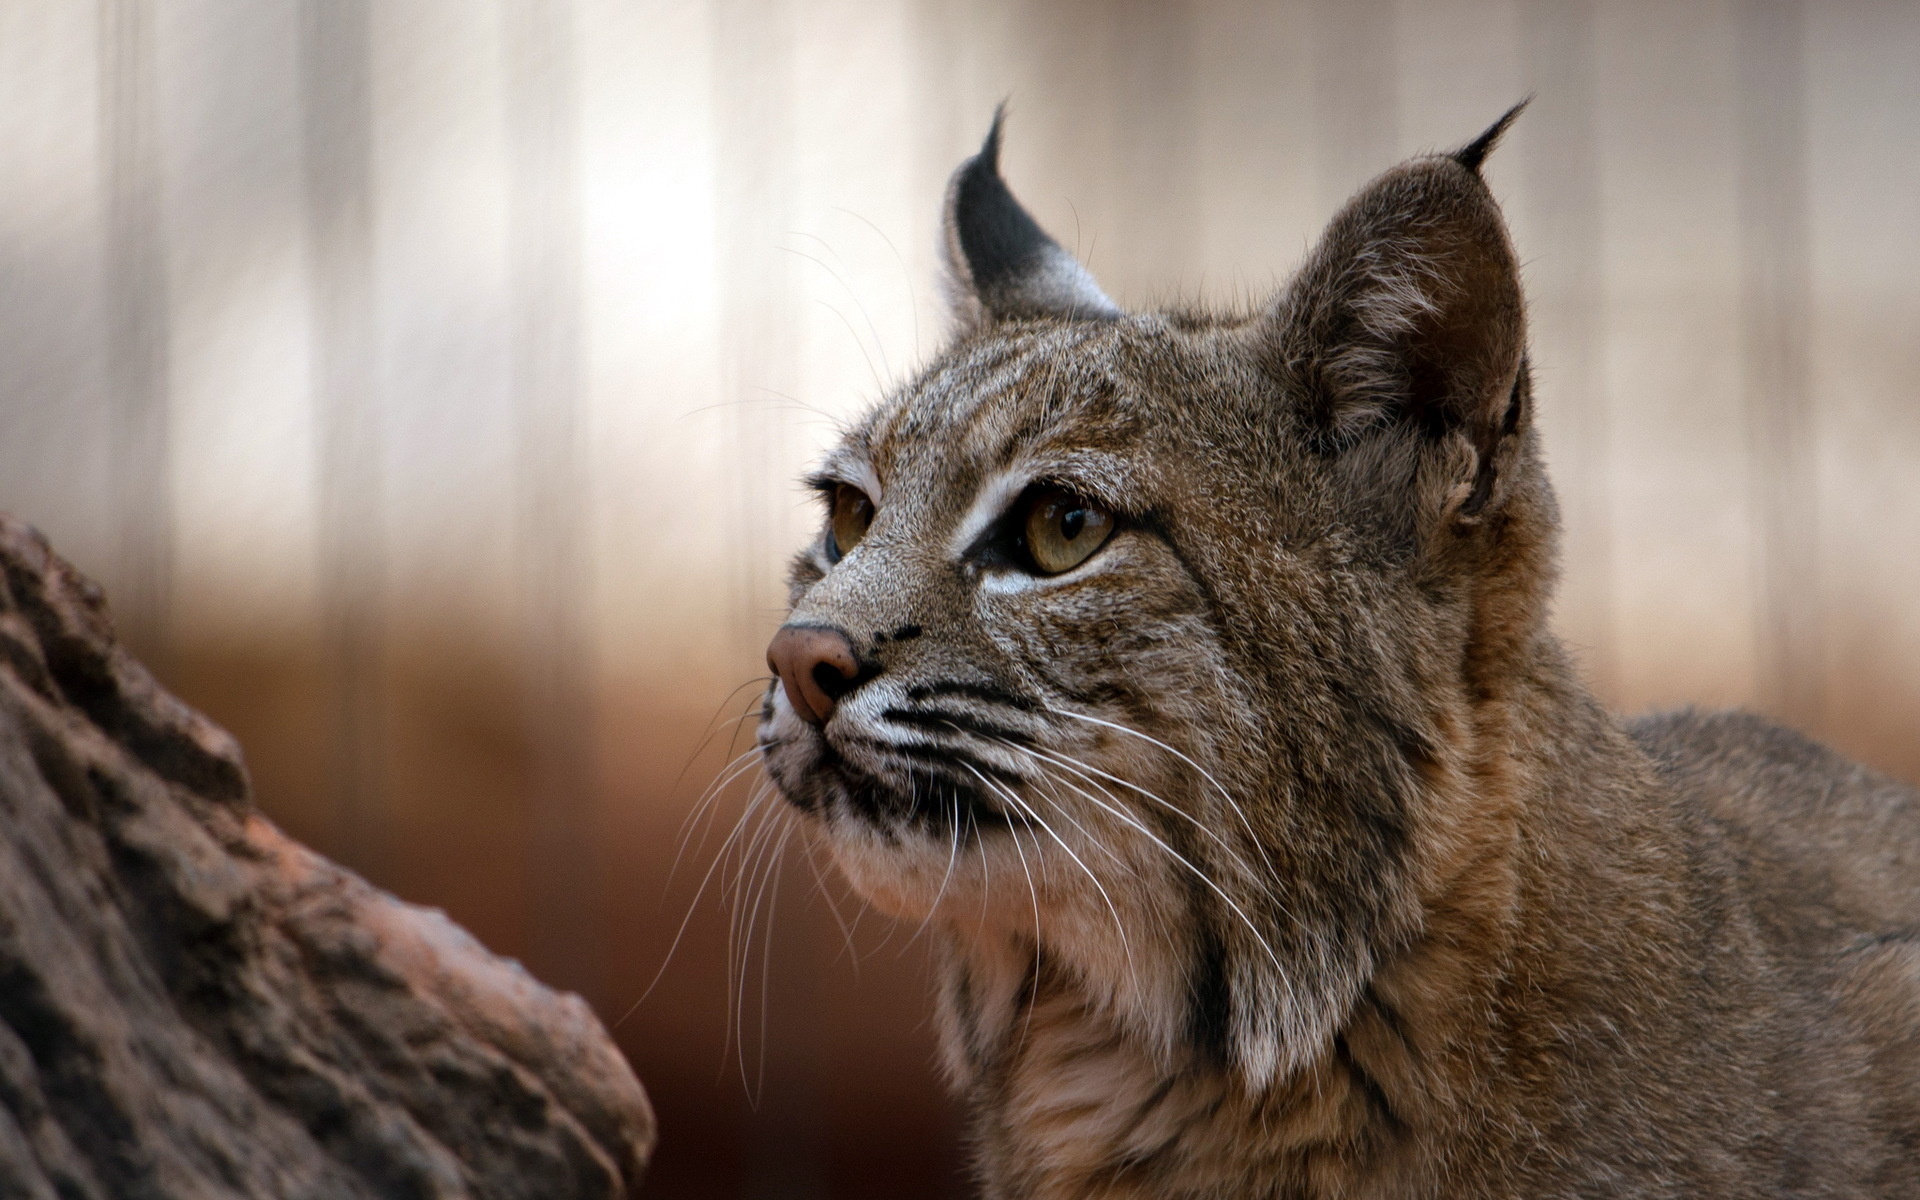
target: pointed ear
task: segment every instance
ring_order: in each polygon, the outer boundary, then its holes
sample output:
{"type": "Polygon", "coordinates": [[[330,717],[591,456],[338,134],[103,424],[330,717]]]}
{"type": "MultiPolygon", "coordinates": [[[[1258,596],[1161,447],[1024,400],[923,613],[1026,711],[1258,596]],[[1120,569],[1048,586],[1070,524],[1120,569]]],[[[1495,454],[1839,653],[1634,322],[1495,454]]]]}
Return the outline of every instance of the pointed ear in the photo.
{"type": "MultiPolygon", "coordinates": [[[[1443,504],[1469,519],[1497,498],[1501,466],[1529,419],[1524,367],[1524,311],[1517,263],[1499,208],[1479,173],[1480,165],[1523,104],[1462,150],[1406,163],[1373,181],[1338,214],[1265,321],[1266,353],[1290,392],[1300,397],[1308,420],[1332,453],[1375,442],[1374,430],[1397,435],[1396,446],[1436,448],[1454,467],[1443,504]]],[[[1406,454],[1375,449],[1373,462],[1411,461],[1406,454]]]]}
{"type": "Polygon", "coordinates": [[[998,159],[1004,106],[996,115],[982,149],[956,171],[948,187],[944,218],[944,242],[949,300],[961,328],[970,328],[1000,320],[1052,317],[1068,319],[1111,319],[1121,312],[1088,272],[1069,252],[1047,235],[1011,194],[999,173],[998,159]]]}

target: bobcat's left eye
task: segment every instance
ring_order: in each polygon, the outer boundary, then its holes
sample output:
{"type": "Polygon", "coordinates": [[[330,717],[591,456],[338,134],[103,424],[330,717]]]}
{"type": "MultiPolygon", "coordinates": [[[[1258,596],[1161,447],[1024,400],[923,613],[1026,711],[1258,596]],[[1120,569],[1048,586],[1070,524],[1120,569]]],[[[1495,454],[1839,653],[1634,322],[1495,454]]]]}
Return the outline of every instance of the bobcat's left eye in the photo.
{"type": "Polygon", "coordinates": [[[1038,492],[1029,503],[1024,527],[1025,543],[1034,566],[1043,574],[1059,574],[1080,565],[1104,544],[1114,528],[1113,514],[1097,504],[1063,489],[1050,488],[1038,492]]]}
{"type": "Polygon", "coordinates": [[[860,488],[840,483],[834,488],[830,518],[828,545],[829,559],[835,562],[851,551],[863,538],[874,515],[874,504],[860,488]]]}

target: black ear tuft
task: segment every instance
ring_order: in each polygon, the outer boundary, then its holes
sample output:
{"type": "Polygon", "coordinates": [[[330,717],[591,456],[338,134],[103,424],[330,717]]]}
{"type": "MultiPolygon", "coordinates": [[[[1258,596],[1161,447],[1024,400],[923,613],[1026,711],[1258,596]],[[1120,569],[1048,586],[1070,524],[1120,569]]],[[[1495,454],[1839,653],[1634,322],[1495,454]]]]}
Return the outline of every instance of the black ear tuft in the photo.
{"type": "Polygon", "coordinates": [[[1119,310],[1077,260],[1048,236],[1012,195],[999,172],[999,155],[1005,103],[997,108],[991,128],[979,152],[957,170],[949,186],[946,217],[946,247],[953,302],[965,325],[982,320],[1045,317],[1104,319],[1119,315],[1119,310]]]}
{"type": "Polygon", "coordinates": [[[952,212],[955,234],[964,253],[974,287],[985,293],[1017,278],[1041,256],[1052,241],[1012,195],[1000,173],[999,156],[1005,109],[1004,103],[996,109],[990,130],[979,152],[960,167],[954,179],[952,212]]]}
{"type": "Polygon", "coordinates": [[[1530,95],[1512,107],[1484,132],[1465,146],[1453,152],[1450,156],[1456,162],[1477,174],[1483,163],[1515,120],[1534,98],[1530,95]]]}

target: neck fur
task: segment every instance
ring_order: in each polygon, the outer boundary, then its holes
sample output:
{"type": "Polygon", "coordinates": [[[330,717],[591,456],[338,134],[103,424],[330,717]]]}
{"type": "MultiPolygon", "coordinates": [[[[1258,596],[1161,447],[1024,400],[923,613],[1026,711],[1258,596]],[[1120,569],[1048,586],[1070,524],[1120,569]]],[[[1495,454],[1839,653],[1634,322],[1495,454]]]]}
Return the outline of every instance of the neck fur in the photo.
{"type": "Polygon", "coordinates": [[[1616,771],[1605,749],[1631,755],[1611,722],[1560,663],[1558,647],[1543,641],[1537,669],[1508,675],[1514,685],[1461,706],[1450,734],[1451,752],[1427,780],[1431,803],[1418,870],[1422,925],[1404,944],[1383,953],[1364,990],[1331,1037],[1296,1070],[1262,1088],[1251,1088],[1229,1063],[1143,1030],[1068,962],[1026,936],[985,936],[956,924],[942,938],[941,1004],[946,1063],[954,1085],[974,1106],[982,1157],[1010,1193],[1038,1196],[1116,1193],[1116,1164],[1179,1160],[1182,1186],[1199,1178],[1229,1192],[1250,1180],[1298,1178],[1305,1194],[1342,1192],[1372,1180],[1391,1191],[1396,1171],[1423,1158],[1414,1152],[1485,1111],[1483,1065],[1514,1036],[1509,1008],[1517,946],[1541,940],[1536,855],[1546,800],[1616,771]],[[1582,760],[1516,753],[1519,745],[1598,746],[1582,760]]]}

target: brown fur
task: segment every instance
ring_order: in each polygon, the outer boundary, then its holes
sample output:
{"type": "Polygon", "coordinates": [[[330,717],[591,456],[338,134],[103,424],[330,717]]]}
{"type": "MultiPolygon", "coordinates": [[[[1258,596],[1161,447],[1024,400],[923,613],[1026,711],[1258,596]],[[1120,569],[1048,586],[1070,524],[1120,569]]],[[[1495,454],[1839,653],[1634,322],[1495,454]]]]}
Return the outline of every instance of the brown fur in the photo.
{"type": "MultiPolygon", "coordinates": [[[[1492,136],[1455,155],[1416,160],[1379,178],[1346,208],[1281,296],[1257,313],[1113,315],[1091,281],[989,209],[949,214],[949,241],[974,294],[952,349],[850,432],[819,477],[868,489],[878,513],[863,542],[835,563],[825,536],[794,565],[791,622],[843,630],[863,661],[860,682],[816,729],[771,690],[760,736],[770,772],[865,897],[935,931],[946,1068],[973,1115],[982,1188],[994,1197],[1920,1196],[1920,810],[1914,793],[1750,715],[1680,713],[1624,725],[1593,701],[1548,627],[1557,518],[1535,436],[1518,273],[1503,222],[1477,168],[1492,136]],[[992,550],[1009,506],[1034,481],[1065,486],[1120,514],[1117,532],[1086,564],[1039,578],[992,550]]],[[[983,153],[953,191],[999,205],[997,163],[983,153]]]]}

